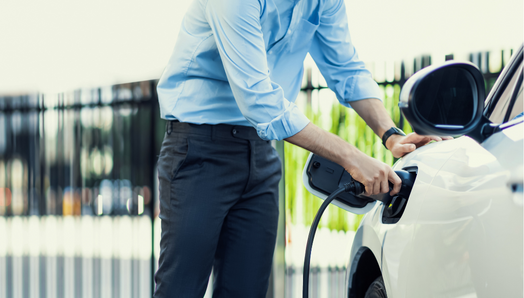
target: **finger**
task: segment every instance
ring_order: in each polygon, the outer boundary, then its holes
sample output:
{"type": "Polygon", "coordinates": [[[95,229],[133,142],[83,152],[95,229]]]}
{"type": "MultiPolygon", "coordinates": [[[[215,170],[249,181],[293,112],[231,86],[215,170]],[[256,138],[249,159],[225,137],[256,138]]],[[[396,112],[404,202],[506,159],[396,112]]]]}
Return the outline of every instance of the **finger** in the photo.
{"type": "Polygon", "coordinates": [[[380,193],[381,188],[381,184],[379,180],[377,179],[376,178],[373,184],[373,195],[376,195],[380,193]]]}
{"type": "Polygon", "coordinates": [[[416,149],[416,145],[414,144],[399,144],[393,148],[392,149],[391,151],[396,158],[402,157],[403,156],[408,153],[412,152],[416,149]]]}
{"type": "Polygon", "coordinates": [[[434,141],[438,142],[442,140],[440,137],[431,135],[428,135],[421,139],[417,142],[412,142],[415,143],[421,144],[420,146],[427,144],[432,141],[434,141]]]}
{"type": "Polygon", "coordinates": [[[442,137],[442,140],[453,140],[454,138],[450,136],[446,136],[442,137]]]}
{"type": "Polygon", "coordinates": [[[393,184],[393,188],[390,194],[392,196],[396,194],[400,191],[402,181],[396,173],[392,170],[390,170],[388,177],[389,181],[393,184]]]}
{"type": "Polygon", "coordinates": [[[410,134],[404,139],[399,143],[404,144],[415,144],[419,147],[424,145],[428,143],[432,140],[430,137],[431,136],[423,136],[415,134],[410,134]]]}
{"type": "Polygon", "coordinates": [[[414,144],[402,144],[401,147],[402,152],[408,153],[414,151],[416,149],[416,145],[414,144]]]}
{"type": "Polygon", "coordinates": [[[373,194],[373,184],[371,183],[367,183],[365,186],[365,195],[367,195],[368,196],[373,194]]]}
{"type": "Polygon", "coordinates": [[[411,133],[407,135],[404,142],[407,143],[414,143],[426,141],[429,142],[430,140],[429,136],[425,135],[420,135],[415,133],[411,133]]]}
{"type": "Polygon", "coordinates": [[[388,178],[386,175],[380,182],[380,184],[381,188],[380,193],[385,193],[389,192],[389,187],[388,178]]]}

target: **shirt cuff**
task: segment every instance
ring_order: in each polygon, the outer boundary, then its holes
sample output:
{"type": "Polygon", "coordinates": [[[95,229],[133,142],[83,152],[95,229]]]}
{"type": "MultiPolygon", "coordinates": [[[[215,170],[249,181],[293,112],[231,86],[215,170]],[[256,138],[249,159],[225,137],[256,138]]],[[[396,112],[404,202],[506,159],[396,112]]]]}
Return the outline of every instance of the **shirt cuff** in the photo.
{"type": "Polygon", "coordinates": [[[284,111],[285,112],[273,119],[268,123],[260,123],[256,125],[256,129],[259,136],[264,140],[281,140],[292,136],[301,131],[310,121],[298,108],[294,103],[290,103],[289,108],[284,111]]]}
{"type": "Polygon", "coordinates": [[[378,99],[382,101],[382,92],[377,84],[371,77],[367,76],[355,76],[353,78],[347,98],[339,102],[345,106],[351,108],[350,102],[357,101],[369,98],[374,98],[378,99]]]}

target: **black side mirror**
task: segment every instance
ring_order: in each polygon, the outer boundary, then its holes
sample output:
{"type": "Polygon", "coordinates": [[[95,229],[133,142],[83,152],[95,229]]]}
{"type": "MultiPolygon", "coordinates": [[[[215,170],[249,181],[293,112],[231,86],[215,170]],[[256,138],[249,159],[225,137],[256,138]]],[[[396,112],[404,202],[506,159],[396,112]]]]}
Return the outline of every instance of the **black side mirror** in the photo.
{"type": "Polygon", "coordinates": [[[466,134],[479,142],[483,141],[481,134],[482,126],[489,122],[482,114],[484,106],[485,94],[485,88],[483,76],[476,66],[470,63],[452,61],[438,66],[430,66],[421,70],[408,79],[401,91],[399,105],[402,112],[417,133],[423,135],[432,135],[445,136],[466,134]]]}

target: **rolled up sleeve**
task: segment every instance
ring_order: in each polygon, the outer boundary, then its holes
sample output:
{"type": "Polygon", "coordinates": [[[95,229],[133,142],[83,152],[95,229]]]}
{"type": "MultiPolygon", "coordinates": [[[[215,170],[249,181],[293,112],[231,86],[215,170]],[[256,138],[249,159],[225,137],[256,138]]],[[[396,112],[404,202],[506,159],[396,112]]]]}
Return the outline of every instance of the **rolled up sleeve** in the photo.
{"type": "Polygon", "coordinates": [[[256,0],[209,0],[205,9],[206,18],[212,30],[227,78],[237,104],[245,118],[255,127],[259,136],[265,140],[281,140],[299,132],[309,123],[309,119],[299,110],[297,106],[286,99],[282,88],[270,79],[265,46],[260,23],[260,17],[263,3],[256,0]]]}
{"type": "Polygon", "coordinates": [[[359,59],[350,37],[344,0],[326,0],[325,10],[322,13],[319,26],[314,38],[310,51],[311,55],[325,79],[330,89],[334,91],[340,103],[350,108],[350,102],[370,98],[376,98],[382,101],[380,89],[372,77],[370,72],[365,67],[364,63],[359,59]]]}

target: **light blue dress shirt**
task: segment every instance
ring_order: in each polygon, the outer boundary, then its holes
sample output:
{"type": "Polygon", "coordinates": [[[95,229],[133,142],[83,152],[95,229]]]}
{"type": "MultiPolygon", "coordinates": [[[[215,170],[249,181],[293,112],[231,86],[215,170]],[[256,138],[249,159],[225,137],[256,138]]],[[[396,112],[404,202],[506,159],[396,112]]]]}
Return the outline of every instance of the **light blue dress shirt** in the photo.
{"type": "Polygon", "coordinates": [[[303,73],[303,60],[309,52],[323,75],[330,89],[334,91],[340,103],[350,108],[350,102],[367,98],[380,98],[379,88],[357,55],[349,34],[344,0],[194,0],[184,18],[173,53],[157,87],[162,118],[198,124],[224,124],[254,126],[261,138],[267,140],[279,140],[292,136],[304,128],[310,122],[294,103],[300,89],[303,73]]]}

